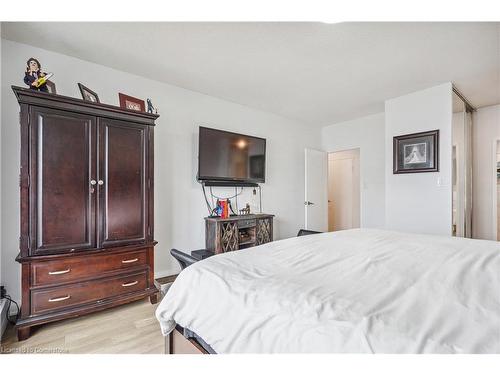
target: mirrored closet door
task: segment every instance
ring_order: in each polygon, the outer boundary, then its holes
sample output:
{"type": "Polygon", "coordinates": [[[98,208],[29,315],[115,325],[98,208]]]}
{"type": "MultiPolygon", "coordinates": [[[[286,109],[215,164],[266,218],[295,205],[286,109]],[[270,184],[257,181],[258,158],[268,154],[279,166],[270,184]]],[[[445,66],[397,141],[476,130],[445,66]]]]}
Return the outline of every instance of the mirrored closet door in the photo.
{"type": "Polygon", "coordinates": [[[452,232],[453,236],[472,238],[472,113],[472,109],[458,92],[454,91],[453,96],[452,146],[452,232]]]}

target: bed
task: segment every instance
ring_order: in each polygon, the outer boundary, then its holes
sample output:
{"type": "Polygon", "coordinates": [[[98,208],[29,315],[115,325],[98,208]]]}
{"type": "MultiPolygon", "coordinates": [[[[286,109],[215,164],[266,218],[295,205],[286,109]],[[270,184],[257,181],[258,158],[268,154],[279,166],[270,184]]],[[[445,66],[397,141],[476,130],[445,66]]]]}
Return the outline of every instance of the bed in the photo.
{"type": "Polygon", "coordinates": [[[183,345],[192,344],[199,352],[222,353],[500,353],[500,246],[498,242],[402,233],[371,229],[357,229],[287,239],[236,252],[220,254],[196,263],[182,271],[168,291],[156,311],[162,332],[177,349],[169,352],[183,352],[183,345]]]}

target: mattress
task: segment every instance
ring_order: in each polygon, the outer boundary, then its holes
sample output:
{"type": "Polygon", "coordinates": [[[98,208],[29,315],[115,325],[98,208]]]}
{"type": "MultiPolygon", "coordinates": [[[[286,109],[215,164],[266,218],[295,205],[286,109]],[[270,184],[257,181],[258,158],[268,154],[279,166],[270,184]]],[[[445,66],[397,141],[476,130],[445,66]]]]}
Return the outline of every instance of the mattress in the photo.
{"type": "Polygon", "coordinates": [[[418,235],[370,229],[358,229],[286,239],[235,252],[217,255],[194,264],[181,272],[158,307],[156,312],[163,334],[167,335],[177,324],[199,335],[216,353],[500,353],[500,244],[496,242],[426,235],[418,235]]]}

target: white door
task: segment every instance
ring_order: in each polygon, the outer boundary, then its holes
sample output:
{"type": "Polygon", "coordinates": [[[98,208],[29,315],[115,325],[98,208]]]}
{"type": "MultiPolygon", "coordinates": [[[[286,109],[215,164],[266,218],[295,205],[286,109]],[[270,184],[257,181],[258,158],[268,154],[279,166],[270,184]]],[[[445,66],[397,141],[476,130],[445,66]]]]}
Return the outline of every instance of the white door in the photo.
{"type": "Polygon", "coordinates": [[[359,166],[359,149],[330,153],[328,156],[328,231],[334,231],[360,227],[360,189],[359,166]]]}
{"type": "Polygon", "coordinates": [[[328,226],[327,189],[327,152],[310,149],[305,149],[305,197],[304,201],[305,209],[305,229],[324,232],[327,231],[328,226]]]}

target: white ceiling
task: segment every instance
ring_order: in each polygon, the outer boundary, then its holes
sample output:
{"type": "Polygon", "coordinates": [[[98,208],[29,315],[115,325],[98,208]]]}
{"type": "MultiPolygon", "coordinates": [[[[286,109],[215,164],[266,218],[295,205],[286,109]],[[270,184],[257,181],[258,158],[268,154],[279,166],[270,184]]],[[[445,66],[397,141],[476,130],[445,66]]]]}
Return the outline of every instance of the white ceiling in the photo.
{"type": "Polygon", "coordinates": [[[2,23],[2,36],[7,39],[38,46],[54,51],[214,96],[295,119],[310,125],[321,126],[383,111],[384,100],[438,84],[450,81],[477,107],[500,103],[500,23],[344,23],[338,24],[304,23],[38,23],[2,23]]]}

